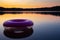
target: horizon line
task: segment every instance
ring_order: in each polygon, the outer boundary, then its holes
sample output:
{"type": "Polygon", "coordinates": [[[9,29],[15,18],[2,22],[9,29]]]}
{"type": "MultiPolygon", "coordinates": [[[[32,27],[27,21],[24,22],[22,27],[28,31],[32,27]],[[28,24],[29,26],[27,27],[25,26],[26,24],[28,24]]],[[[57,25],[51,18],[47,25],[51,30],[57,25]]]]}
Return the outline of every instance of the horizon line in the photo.
{"type": "MultiPolygon", "coordinates": [[[[55,7],[57,6],[52,6],[48,7],[29,7],[30,8],[46,8],[55,7]]],[[[25,9],[26,8],[20,7],[4,7],[0,6],[0,7],[5,8],[21,8],[25,9]]],[[[60,6],[60,5],[59,4],[59,6],[60,6]]],[[[28,7],[27,7],[27,8],[28,8],[28,7]]]]}

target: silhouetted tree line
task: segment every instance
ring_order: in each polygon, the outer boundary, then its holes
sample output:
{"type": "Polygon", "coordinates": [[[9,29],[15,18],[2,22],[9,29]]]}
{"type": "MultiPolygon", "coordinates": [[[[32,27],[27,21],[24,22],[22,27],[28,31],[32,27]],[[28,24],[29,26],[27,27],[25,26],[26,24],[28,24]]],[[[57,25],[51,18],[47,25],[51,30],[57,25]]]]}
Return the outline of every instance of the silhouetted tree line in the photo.
{"type": "Polygon", "coordinates": [[[53,6],[55,7],[51,7],[39,8],[24,8],[26,9],[20,8],[8,8],[0,7],[0,11],[60,11],[60,6],[53,6]]]}
{"type": "Polygon", "coordinates": [[[21,11],[23,9],[21,8],[6,8],[0,7],[0,11],[21,11]]]}

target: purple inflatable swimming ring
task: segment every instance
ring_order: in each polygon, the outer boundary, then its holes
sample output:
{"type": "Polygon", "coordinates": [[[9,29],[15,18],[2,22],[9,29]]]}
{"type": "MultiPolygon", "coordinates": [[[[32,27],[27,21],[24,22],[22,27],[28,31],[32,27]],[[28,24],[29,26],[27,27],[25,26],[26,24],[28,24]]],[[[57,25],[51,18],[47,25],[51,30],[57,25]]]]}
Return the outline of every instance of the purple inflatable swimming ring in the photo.
{"type": "Polygon", "coordinates": [[[33,22],[29,20],[25,19],[12,19],[14,20],[9,20],[3,23],[3,26],[8,27],[23,27],[32,26],[33,24],[33,22]]]}

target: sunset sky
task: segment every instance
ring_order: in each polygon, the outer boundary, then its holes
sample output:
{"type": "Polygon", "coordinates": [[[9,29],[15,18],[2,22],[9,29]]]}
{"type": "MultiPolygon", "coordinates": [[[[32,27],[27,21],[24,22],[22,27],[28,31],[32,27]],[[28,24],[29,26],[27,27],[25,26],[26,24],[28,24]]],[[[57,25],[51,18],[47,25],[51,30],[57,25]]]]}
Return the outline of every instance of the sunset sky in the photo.
{"type": "Polygon", "coordinates": [[[60,0],[0,0],[0,7],[10,8],[14,8],[12,7],[17,8],[37,8],[40,7],[38,8],[43,7],[47,7],[56,6],[60,6],[60,0]]]}

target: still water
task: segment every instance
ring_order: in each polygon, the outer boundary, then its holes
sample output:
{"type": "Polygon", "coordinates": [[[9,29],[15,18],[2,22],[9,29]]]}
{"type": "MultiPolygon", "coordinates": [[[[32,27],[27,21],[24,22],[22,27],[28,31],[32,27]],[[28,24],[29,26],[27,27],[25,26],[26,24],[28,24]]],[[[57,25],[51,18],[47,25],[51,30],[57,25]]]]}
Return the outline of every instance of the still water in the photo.
{"type": "MultiPolygon", "coordinates": [[[[60,16],[54,15],[48,13],[48,14],[43,14],[43,13],[32,13],[33,12],[13,13],[13,14],[12,13],[5,13],[6,14],[0,15],[0,40],[60,40],[60,16]],[[8,35],[6,35],[7,32],[6,33],[3,24],[6,20],[10,20],[10,19],[29,19],[29,20],[32,20],[34,24],[32,28],[33,28],[28,31],[28,36],[25,36],[23,35],[23,36],[21,34],[18,34],[19,36],[22,36],[22,38],[14,38],[12,34],[12,37],[8,35]],[[13,37],[13,38],[12,37],[13,37]]],[[[24,34],[24,33],[21,33],[24,34]]]]}

